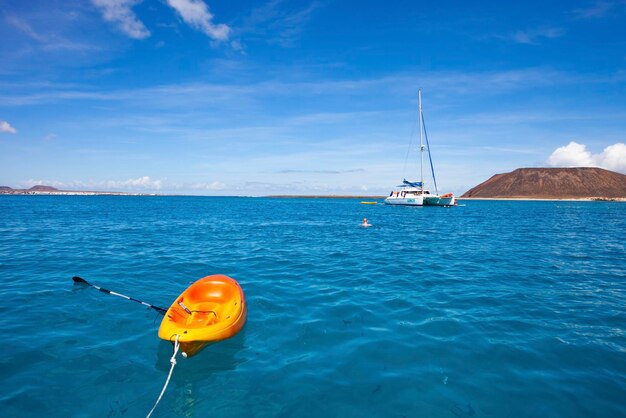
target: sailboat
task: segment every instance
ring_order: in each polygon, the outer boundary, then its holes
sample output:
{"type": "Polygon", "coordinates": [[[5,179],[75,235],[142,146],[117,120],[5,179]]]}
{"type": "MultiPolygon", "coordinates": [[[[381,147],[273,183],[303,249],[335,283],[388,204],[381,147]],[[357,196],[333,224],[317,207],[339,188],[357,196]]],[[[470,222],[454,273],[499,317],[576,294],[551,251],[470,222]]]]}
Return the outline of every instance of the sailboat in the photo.
{"type": "Polygon", "coordinates": [[[421,88],[418,93],[419,126],[420,138],[420,181],[409,181],[404,178],[402,184],[397,186],[398,190],[394,190],[390,194],[383,202],[390,205],[419,206],[450,206],[455,205],[456,199],[452,193],[439,195],[433,167],[431,154],[422,111],[422,107],[421,88]],[[424,166],[424,151],[427,150],[432,174],[435,192],[433,193],[425,188],[423,168],[424,166]],[[424,138],[427,142],[424,146],[424,138]]]}

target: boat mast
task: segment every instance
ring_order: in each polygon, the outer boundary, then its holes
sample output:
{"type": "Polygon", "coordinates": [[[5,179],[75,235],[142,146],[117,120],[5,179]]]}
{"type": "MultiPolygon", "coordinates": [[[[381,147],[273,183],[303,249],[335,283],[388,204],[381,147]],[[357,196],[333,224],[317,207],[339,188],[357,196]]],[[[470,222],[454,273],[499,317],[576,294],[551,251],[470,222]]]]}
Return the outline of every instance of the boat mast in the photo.
{"type": "Polygon", "coordinates": [[[422,114],[421,88],[418,91],[418,98],[419,120],[420,144],[420,180],[422,192],[422,195],[424,190],[423,175],[423,153],[424,149],[423,140],[422,114]]]}

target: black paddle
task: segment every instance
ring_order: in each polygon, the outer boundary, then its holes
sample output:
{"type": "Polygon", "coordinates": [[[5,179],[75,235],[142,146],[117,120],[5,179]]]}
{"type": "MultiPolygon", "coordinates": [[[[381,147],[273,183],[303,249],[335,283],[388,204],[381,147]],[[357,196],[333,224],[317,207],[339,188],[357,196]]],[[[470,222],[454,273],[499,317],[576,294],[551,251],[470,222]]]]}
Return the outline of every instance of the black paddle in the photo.
{"type": "Polygon", "coordinates": [[[76,283],[83,283],[93,287],[98,290],[104,293],[117,296],[136,302],[140,303],[146,306],[155,310],[161,314],[165,315],[167,309],[152,305],[134,298],[114,292],[109,290],[92,284],[88,282],[84,279],[75,275],[72,279],[76,283]]]}

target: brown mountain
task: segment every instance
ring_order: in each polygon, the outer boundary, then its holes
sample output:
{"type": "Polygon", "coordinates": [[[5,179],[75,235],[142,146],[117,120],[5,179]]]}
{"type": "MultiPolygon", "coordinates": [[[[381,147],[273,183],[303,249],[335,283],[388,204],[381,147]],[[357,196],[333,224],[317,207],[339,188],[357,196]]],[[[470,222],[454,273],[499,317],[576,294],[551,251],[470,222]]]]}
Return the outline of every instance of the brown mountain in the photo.
{"type": "Polygon", "coordinates": [[[58,189],[51,186],[37,185],[36,185],[27,190],[32,191],[40,191],[51,192],[58,191],[58,189]]]}
{"type": "Polygon", "coordinates": [[[463,194],[460,198],[524,198],[547,199],[590,198],[626,198],[626,175],[599,168],[583,167],[579,168],[521,168],[505,174],[497,174],[463,194]]]}

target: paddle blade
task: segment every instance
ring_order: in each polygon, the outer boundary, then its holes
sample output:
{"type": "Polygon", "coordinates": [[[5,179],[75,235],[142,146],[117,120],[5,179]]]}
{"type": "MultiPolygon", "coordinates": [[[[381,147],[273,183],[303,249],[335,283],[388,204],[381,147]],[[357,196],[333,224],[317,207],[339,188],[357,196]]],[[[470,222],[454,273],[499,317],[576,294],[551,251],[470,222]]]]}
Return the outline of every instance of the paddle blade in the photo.
{"type": "Polygon", "coordinates": [[[76,276],[75,276],[71,279],[75,282],[77,283],[81,283],[90,284],[87,281],[80,277],[76,276]]]}

